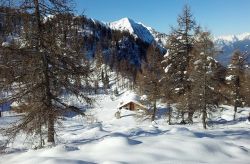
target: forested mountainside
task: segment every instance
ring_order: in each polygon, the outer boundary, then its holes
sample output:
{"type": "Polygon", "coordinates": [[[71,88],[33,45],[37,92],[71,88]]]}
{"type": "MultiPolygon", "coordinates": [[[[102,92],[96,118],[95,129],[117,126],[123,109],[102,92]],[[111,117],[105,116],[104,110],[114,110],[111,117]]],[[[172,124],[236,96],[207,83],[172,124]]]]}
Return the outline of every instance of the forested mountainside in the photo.
{"type": "MultiPolygon", "coordinates": [[[[138,23],[133,20],[129,18],[123,18],[117,21],[106,23],[83,16],[78,16],[70,15],[80,20],[81,24],[79,31],[82,35],[84,39],[84,44],[83,46],[89,57],[94,57],[97,51],[102,51],[105,56],[106,61],[110,63],[112,68],[113,59],[119,61],[126,60],[131,67],[141,68],[141,64],[145,61],[146,57],[146,51],[149,45],[153,45],[160,49],[161,54],[165,54],[167,47],[167,41],[168,37],[166,34],[158,32],[154,29],[145,25],[142,23],[138,23]]],[[[243,52],[249,52],[250,50],[249,43],[250,45],[250,34],[248,33],[238,35],[222,36],[214,38],[214,42],[219,52],[216,57],[217,60],[225,66],[229,64],[233,51],[237,49],[243,52]]],[[[3,31],[9,35],[4,39],[8,40],[12,37],[18,35],[23,27],[21,17],[24,13],[19,12],[18,10],[6,8],[1,7],[0,12],[0,34],[4,36],[3,31]],[[11,28],[5,29],[4,30],[5,26],[9,26],[9,24],[3,24],[6,23],[6,17],[10,17],[14,23],[11,28]],[[12,15],[6,15],[6,10],[11,11],[12,15]],[[13,12],[17,14],[13,15],[13,12]]],[[[47,19],[48,19],[53,16],[48,16],[47,19]]]]}
{"type": "MultiPolygon", "coordinates": [[[[84,39],[84,44],[81,46],[86,53],[89,58],[93,58],[98,52],[102,52],[104,56],[105,62],[113,67],[114,60],[121,61],[126,60],[128,66],[134,67],[138,70],[141,66],[141,65],[146,58],[146,54],[147,48],[151,45],[155,45],[161,49],[163,55],[166,51],[162,42],[164,41],[160,38],[164,35],[161,35],[154,30],[150,28],[148,29],[142,25],[137,24],[131,20],[125,19],[133,24],[133,29],[135,34],[128,30],[122,30],[118,28],[115,28],[115,23],[107,24],[103,23],[99,21],[88,18],[85,16],[79,16],[69,15],[77,20],[80,25],[78,31],[84,39]],[[145,37],[150,37],[150,39],[146,39],[145,37]],[[144,36],[147,34],[148,36],[144,36]]],[[[16,10],[6,8],[2,8],[0,19],[1,26],[0,30],[2,35],[5,40],[9,42],[13,39],[17,39],[21,29],[26,28],[21,19],[21,15],[24,14],[16,10]],[[8,30],[4,28],[10,25],[6,22],[10,21],[11,18],[13,28],[8,30]],[[5,9],[11,11],[9,15],[4,14],[5,9]],[[20,16],[18,19],[18,14],[20,16]]],[[[45,21],[52,18],[58,17],[59,20],[62,16],[55,15],[46,17],[45,21]]]]}

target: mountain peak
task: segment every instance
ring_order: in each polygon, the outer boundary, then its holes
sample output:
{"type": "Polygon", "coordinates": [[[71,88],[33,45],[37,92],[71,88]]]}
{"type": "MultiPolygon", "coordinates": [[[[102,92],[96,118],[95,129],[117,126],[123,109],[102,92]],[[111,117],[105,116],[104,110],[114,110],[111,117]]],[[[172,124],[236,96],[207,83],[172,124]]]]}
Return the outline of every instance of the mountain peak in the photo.
{"type": "Polygon", "coordinates": [[[130,23],[135,21],[133,20],[132,19],[128,17],[123,17],[125,18],[121,18],[121,19],[117,21],[131,22],[130,23]]]}
{"type": "Polygon", "coordinates": [[[153,28],[149,27],[148,27],[141,23],[138,23],[131,19],[131,18],[126,17],[117,21],[109,23],[109,26],[110,28],[115,30],[126,31],[133,35],[135,38],[139,38],[144,41],[148,43],[151,43],[155,41],[156,39],[153,34],[151,29],[153,28]]]}
{"type": "Polygon", "coordinates": [[[128,31],[129,33],[134,34],[133,24],[136,23],[131,19],[126,17],[121,19],[120,20],[109,23],[110,28],[116,30],[124,31],[128,31]]]}

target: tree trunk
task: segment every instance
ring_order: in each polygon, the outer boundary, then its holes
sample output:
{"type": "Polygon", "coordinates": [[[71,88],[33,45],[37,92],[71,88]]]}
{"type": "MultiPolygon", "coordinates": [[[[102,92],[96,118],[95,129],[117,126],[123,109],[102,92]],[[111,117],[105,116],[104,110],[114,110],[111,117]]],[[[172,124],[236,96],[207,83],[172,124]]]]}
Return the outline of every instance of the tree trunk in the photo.
{"type": "Polygon", "coordinates": [[[2,117],[2,112],[0,110],[0,117],[2,117]]]}
{"type": "Polygon", "coordinates": [[[171,125],[171,121],[172,113],[172,108],[170,106],[169,110],[168,121],[169,125],[171,125]]]}
{"type": "Polygon", "coordinates": [[[193,117],[194,111],[191,104],[190,105],[191,99],[190,94],[188,94],[188,123],[193,123],[193,117]]]}
{"type": "Polygon", "coordinates": [[[181,114],[182,121],[181,122],[185,123],[185,119],[184,118],[185,113],[182,109],[181,114]]]}
{"type": "MultiPolygon", "coordinates": [[[[48,65],[49,65],[48,61],[47,56],[45,53],[41,53],[41,59],[43,66],[43,70],[44,86],[44,91],[45,104],[47,108],[47,111],[44,111],[49,113],[48,118],[48,142],[50,142],[54,143],[54,136],[55,132],[54,127],[54,116],[52,104],[52,99],[50,89],[49,67],[48,65]]],[[[37,40],[36,47],[37,51],[39,52],[42,47],[42,26],[39,2],[38,0],[34,0],[35,8],[35,15],[37,23],[37,40]]]]}
{"type": "MultiPolygon", "coordinates": [[[[38,131],[40,143],[39,144],[39,148],[42,148],[44,144],[42,134],[42,115],[39,115],[38,118],[38,125],[39,123],[38,127],[39,125],[38,131]]],[[[42,113],[42,109],[40,109],[40,113],[42,113]]]]}
{"type": "MultiPolygon", "coordinates": [[[[207,110],[207,96],[206,98],[207,94],[207,89],[206,91],[207,87],[207,65],[205,65],[204,81],[203,82],[203,104],[204,102],[203,107],[204,105],[203,110],[202,119],[203,127],[204,129],[208,128],[206,126],[207,110]]],[[[207,58],[206,54],[205,57],[206,58],[205,61],[207,58]]]]}
{"type": "Polygon", "coordinates": [[[194,113],[192,109],[190,109],[192,110],[188,112],[188,119],[189,123],[193,123],[193,115],[194,113]]]}
{"type": "Polygon", "coordinates": [[[54,136],[55,132],[54,127],[54,115],[53,114],[49,114],[48,123],[48,142],[49,142],[54,144],[55,143],[54,136]]]}
{"type": "MultiPolygon", "coordinates": [[[[239,76],[240,72],[237,73],[238,75],[235,80],[235,96],[234,100],[235,98],[234,107],[234,116],[233,120],[235,121],[236,118],[237,108],[239,105],[240,91],[240,80],[239,76]]],[[[240,68],[237,69],[240,70],[240,68]]]]}
{"type": "Polygon", "coordinates": [[[170,104],[171,103],[167,103],[168,115],[168,124],[171,125],[172,109],[172,108],[170,104]]]}
{"type": "Polygon", "coordinates": [[[152,116],[151,121],[154,121],[155,120],[156,110],[156,100],[154,100],[153,112],[152,116]]]}
{"type": "Polygon", "coordinates": [[[234,114],[233,119],[235,122],[236,118],[237,108],[237,105],[235,101],[234,108],[234,114]]]}
{"type": "MultiPolygon", "coordinates": [[[[42,126],[40,122],[39,123],[39,131],[38,129],[39,137],[39,148],[42,148],[44,144],[42,134],[42,126]]],[[[39,121],[40,121],[40,120],[39,119],[39,121]]]]}
{"type": "Polygon", "coordinates": [[[203,109],[202,116],[202,120],[203,128],[206,129],[207,129],[206,124],[206,120],[207,114],[206,109],[203,109]]]}

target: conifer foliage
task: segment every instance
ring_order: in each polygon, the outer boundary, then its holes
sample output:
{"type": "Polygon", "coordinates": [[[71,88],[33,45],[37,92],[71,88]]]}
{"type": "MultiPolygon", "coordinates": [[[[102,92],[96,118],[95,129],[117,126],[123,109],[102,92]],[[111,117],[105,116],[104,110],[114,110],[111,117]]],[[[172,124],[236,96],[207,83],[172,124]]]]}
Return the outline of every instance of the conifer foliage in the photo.
{"type": "Polygon", "coordinates": [[[193,54],[190,64],[191,64],[190,69],[190,79],[192,82],[191,90],[191,94],[192,108],[196,110],[202,114],[202,121],[204,129],[208,128],[207,127],[206,118],[207,120],[207,113],[216,109],[217,101],[216,99],[219,83],[216,78],[215,73],[218,68],[218,64],[214,57],[216,53],[212,39],[209,32],[205,32],[199,31],[197,34],[192,54],[193,54]]]}
{"type": "Polygon", "coordinates": [[[24,28],[20,35],[20,37],[8,43],[4,44],[0,47],[1,52],[0,57],[1,64],[0,69],[0,80],[1,78],[0,90],[9,93],[8,96],[1,100],[1,104],[11,102],[15,102],[24,107],[26,112],[19,122],[10,128],[4,130],[10,140],[15,138],[19,132],[26,132],[30,135],[37,135],[40,140],[39,148],[43,146],[46,136],[48,142],[55,144],[55,125],[57,121],[65,112],[70,111],[76,112],[85,115],[78,107],[69,105],[64,99],[64,95],[74,95],[86,103],[91,103],[91,99],[82,92],[83,82],[87,79],[91,72],[89,64],[85,57],[83,46],[83,38],[78,32],[80,20],[72,16],[67,1],[55,0],[39,1],[41,0],[21,0],[16,3],[18,9],[23,13],[29,13],[23,20],[24,28]],[[48,17],[49,13],[54,16],[48,17]]]}
{"type": "Polygon", "coordinates": [[[160,81],[162,74],[163,71],[161,67],[162,56],[161,55],[155,46],[150,46],[147,51],[147,63],[142,71],[142,74],[141,79],[138,80],[143,82],[140,83],[143,85],[139,86],[143,88],[143,92],[145,93],[152,104],[153,108],[151,120],[154,121],[155,119],[156,114],[157,110],[157,100],[159,100],[160,99],[162,95],[161,94],[161,85],[160,81]]]}
{"type": "Polygon", "coordinates": [[[248,69],[247,60],[247,55],[249,54],[244,54],[238,50],[237,50],[233,53],[230,65],[228,66],[228,70],[226,79],[228,83],[230,90],[229,96],[232,101],[232,103],[234,106],[234,121],[236,118],[237,108],[240,107],[242,107],[248,96],[244,96],[244,92],[246,92],[248,91],[247,84],[247,73],[248,69]]]}
{"type": "Polygon", "coordinates": [[[189,64],[192,53],[191,53],[194,46],[194,40],[196,28],[196,24],[194,19],[191,13],[189,6],[184,6],[182,15],[179,16],[177,20],[178,24],[177,28],[172,28],[172,31],[169,36],[167,44],[168,52],[164,57],[163,64],[165,71],[165,83],[167,83],[167,87],[170,87],[170,94],[175,95],[174,97],[181,97],[181,100],[185,100],[187,101],[182,101],[183,103],[181,108],[182,118],[182,122],[184,122],[184,112],[189,111],[189,113],[192,112],[191,105],[189,104],[190,100],[189,94],[190,90],[190,86],[191,84],[189,78],[189,64]]]}

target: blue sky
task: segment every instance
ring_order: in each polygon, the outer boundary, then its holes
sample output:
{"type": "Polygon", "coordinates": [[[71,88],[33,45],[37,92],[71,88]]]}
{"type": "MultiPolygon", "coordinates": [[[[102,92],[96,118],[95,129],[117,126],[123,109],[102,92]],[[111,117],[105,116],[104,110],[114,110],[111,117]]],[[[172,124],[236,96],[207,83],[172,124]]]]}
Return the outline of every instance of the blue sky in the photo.
{"type": "Polygon", "coordinates": [[[110,22],[118,20],[124,17],[128,17],[138,22],[141,22],[148,26],[152,27],[161,32],[169,33],[170,26],[176,26],[176,20],[177,16],[181,13],[184,4],[188,4],[191,8],[193,14],[197,22],[204,27],[212,32],[214,36],[223,35],[234,34],[238,34],[246,32],[250,32],[250,0],[75,0],[76,6],[76,12],[79,14],[83,12],[88,17],[89,17],[106,22],[110,22]]]}

